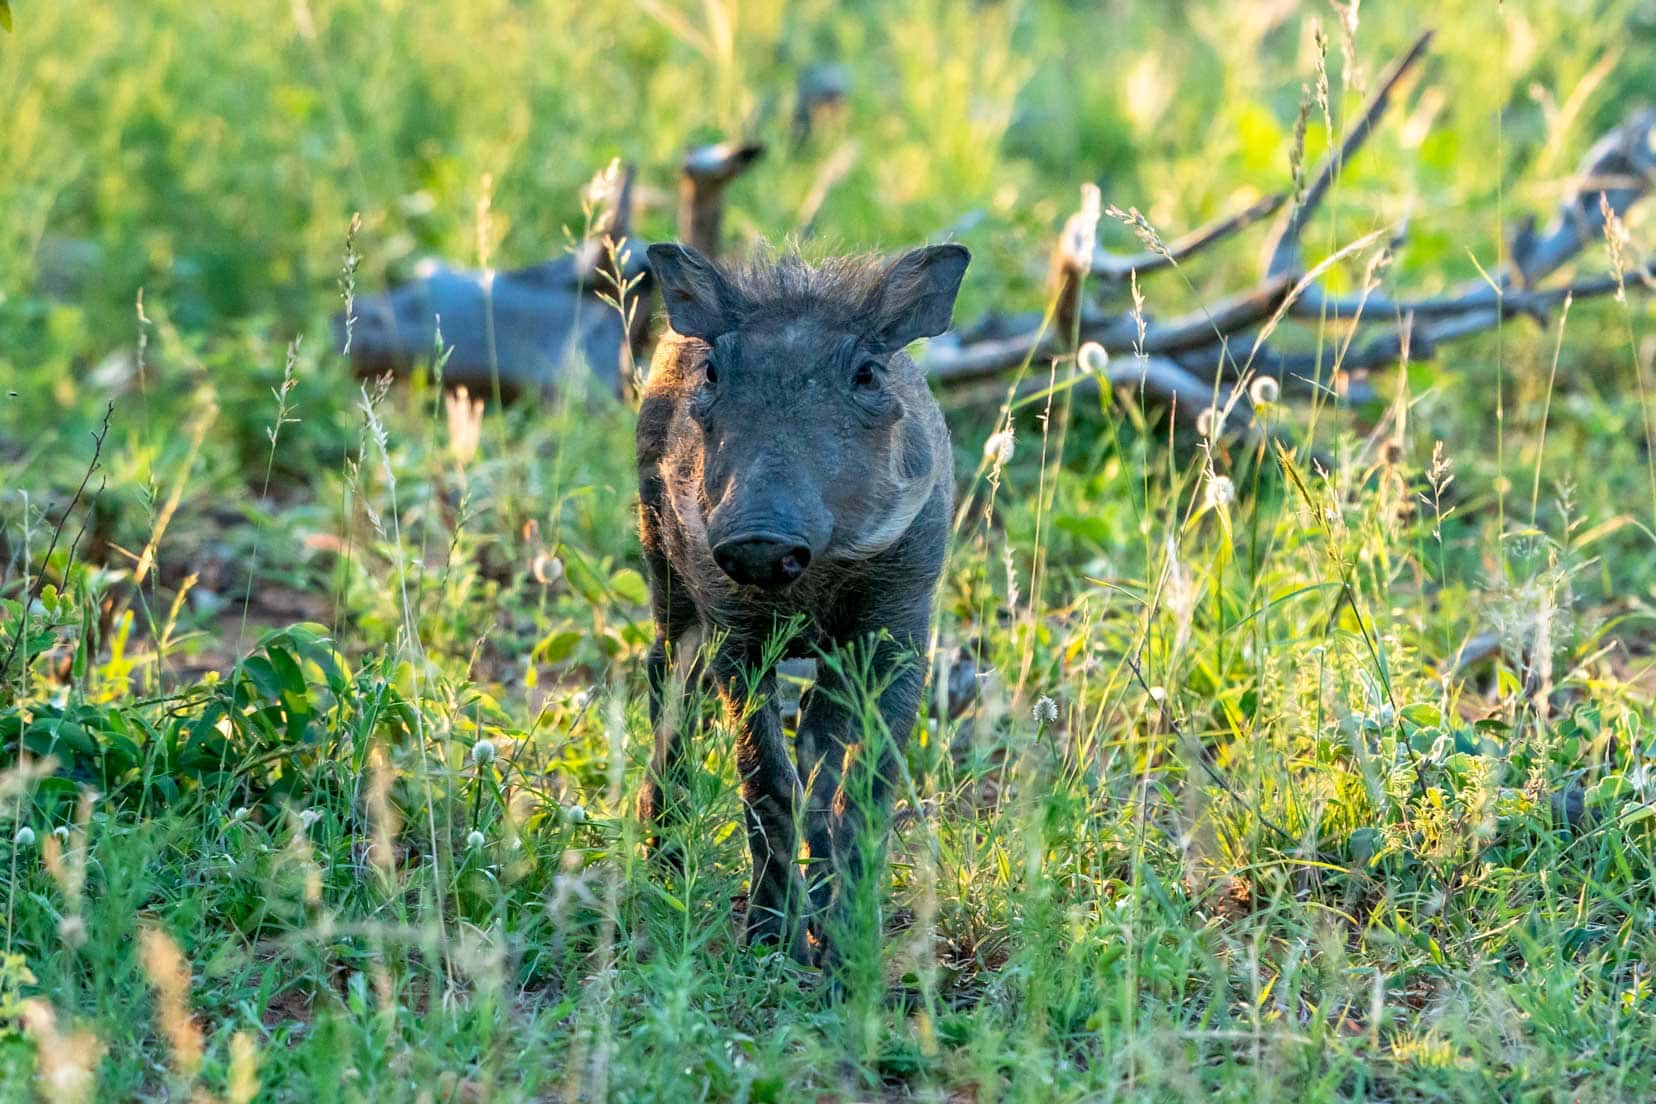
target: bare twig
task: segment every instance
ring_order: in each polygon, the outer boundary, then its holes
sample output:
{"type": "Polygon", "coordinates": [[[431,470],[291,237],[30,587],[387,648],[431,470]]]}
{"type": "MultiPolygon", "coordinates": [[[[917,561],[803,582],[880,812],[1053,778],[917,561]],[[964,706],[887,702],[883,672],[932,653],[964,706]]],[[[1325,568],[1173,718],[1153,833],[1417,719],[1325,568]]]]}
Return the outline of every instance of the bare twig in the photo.
{"type": "Polygon", "coordinates": [[[1101,208],[1101,195],[1097,186],[1089,182],[1081,187],[1081,207],[1068,219],[1053,251],[1049,266],[1049,292],[1053,295],[1055,336],[1059,347],[1066,352],[1073,352],[1081,321],[1083,284],[1092,267],[1101,208]]]}
{"type": "MultiPolygon", "coordinates": [[[[1211,345],[1229,333],[1250,328],[1268,319],[1282,304],[1295,282],[1287,277],[1277,277],[1243,294],[1226,298],[1164,323],[1148,323],[1142,345],[1144,353],[1170,355],[1211,345]]],[[[1054,332],[1026,332],[960,346],[935,341],[925,352],[921,363],[931,377],[942,383],[968,382],[992,376],[1030,360],[1061,353],[1063,343],[1054,332]]],[[[1097,342],[1114,353],[1132,347],[1138,339],[1138,322],[1130,313],[1104,318],[1082,318],[1080,325],[1080,340],[1097,342]]]]}
{"type": "MultiPolygon", "coordinates": [[[[1346,352],[1339,366],[1348,372],[1393,365],[1407,341],[1418,359],[1430,359],[1441,344],[1492,328],[1501,319],[1524,314],[1543,324],[1550,312],[1567,299],[1584,299],[1616,294],[1625,282],[1613,274],[1584,277],[1560,286],[1539,289],[1533,285],[1564,266],[1602,235],[1607,213],[1620,217],[1648,193],[1656,176],[1656,108],[1637,108],[1623,124],[1594,144],[1575,175],[1579,187],[1566,197],[1548,230],[1539,236],[1522,226],[1512,247],[1512,263],[1493,285],[1481,278],[1448,295],[1408,299],[1379,296],[1329,296],[1314,288],[1290,304],[1295,316],[1352,319],[1394,325],[1395,331],[1346,352]]],[[[1255,364],[1261,371],[1287,378],[1320,378],[1316,355],[1279,353],[1267,348],[1259,351],[1255,364]]],[[[1655,262],[1626,274],[1646,286],[1656,285],[1655,262]]],[[[1252,349],[1249,338],[1233,341],[1232,348],[1252,349]]],[[[1210,362],[1215,356],[1210,350],[1201,356],[1210,362]]]]}
{"type": "Polygon", "coordinates": [[[1183,263],[1193,256],[1221,242],[1250,225],[1275,213],[1285,202],[1286,196],[1280,193],[1261,198],[1242,210],[1205,225],[1166,245],[1165,251],[1148,251],[1132,254],[1123,254],[1095,250],[1091,270],[1093,276],[1109,284],[1124,284],[1133,272],[1142,275],[1183,263]]]}
{"type": "Polygon", "coordinates": [[[1298,270],[1301,266],[1301,237],[1305,228],[1349,159],[1358,152],[1385,111],[1396,87],[1424,53],[1434,34],[1430,29],[1420,35],[1406,52],[1388,68],[1356,121],[1347,132],[1339,149],[1328,157],[1306,189],[1303,200],[1291,208],[1273,236],[1266,254],[1265,275],[1271,277],[1298,270]]]}
{"type": "Polygon", "coordinates": [[[722,242],[723,194],[728,184],[746,171],[764,154],[765,146],[754,143],[724,142],[690,149],[684,161],[680,181],[680,199],[678,233],[681,239],[709,256],[718,256],[722,242]]]}
{"type": "Polygon", "coordinates": [[[1618,217],[1623,214],[1648,192],[1656,178],[1656,109],[1648,106],[1635,110],[1622,125],[1600,139],[1589,150],[1574,177],[1574,186],[1545,232],[1535,234],[1532,223],[1521,225],[1511,245],[1516,282],[1529,288],[1567,263],[1586,245],[1601,238],[1605,220],[1599,196],[1618,217]]]}
{"type": "MultiPolygon", "coordinates": [[[[1407,343],[1415,360],[1431,360],[1442,345],[1494,327],[1498,316],[1528,315],[1540,318],[1567,298],[1591,298],[1615,294],[1618,285],[1614,276],[1597,276],[1556,288],[1499,295],[1486,284],[1462,297],[1395,301],[1371,294],[1363,311],[1365,322],[1394,321],[1395,329],[1348,350],[1339,359],[1338,367],[1347,372],[1366,371],[1395,365],[1407,343]]],[[[1251,361],[1256,374],[1273,376],[1285,382],[1324,380],[1335,363],[1335,350],[1327,347],[1319,353],[1282,352],[1268,345],[1258,345],[1252,336],[1240,336],[1232,340],[1222,364],[1217,344],[1175,356],[1179,363],[1189,371],[1207,375],[1217,368],[1226,372],[1233,363],[1251,361]]],[[[1360,298],[1354,297],[1324,297],[1330,319],[1355,316],[1360,298]]],[[[1656,265],[1635,274],[1644,280],[1656,280],[1656,265]]],[[[1299,314],[1308,309],[1304,299],[1293,303],[1290,313],[1299,314]]]]}

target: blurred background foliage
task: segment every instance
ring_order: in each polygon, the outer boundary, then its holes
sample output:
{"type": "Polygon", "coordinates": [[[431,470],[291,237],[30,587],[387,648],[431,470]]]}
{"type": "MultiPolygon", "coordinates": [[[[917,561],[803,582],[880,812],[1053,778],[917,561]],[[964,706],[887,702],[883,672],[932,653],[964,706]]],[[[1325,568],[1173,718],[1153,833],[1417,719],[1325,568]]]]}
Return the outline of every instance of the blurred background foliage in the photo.
{"type": "MultiPolygon", "coordinates": [[[[856,158],[814,219],[827,248],[885,248],[952,234],[979,252],[962,313],[1032,302],[1031,269],[1083,180],[1098,181],[1107,201],[1140,207],[1158,227],[1179,230],[1285,185],[1301,85],[1314,79],[1316,23],[1326,35],[1337,111],[1428,22],[1438,28],[1424,93],[1385,127],[1343,182],[1334,232],[1353,236],[1409,213],[1415,217],[1404,269],[1431,285],[1467,275],[1466,250],[1491,261],[1507,220],[1522,210],[1548,211],[1577,154],[1656,81],[1656,6],[1645,0],[1554,0],[1370,5],[1361,11],[1356,70],[1345,71],[1337,12],[1295,0],[1248,3],[912,3],[573,4],[562,0],[481,0],[457,6],[378,0],[277,0],[213,5],[157,0],[137,7],[76,2],[27,6],[0,46],[1,135],[0,368],[16,378],[79,379],[89,364],[132,336],[137,287],[188,333],[249,320],[303,333],[333,304],[346,223],[363,213],[364,284],[407,276],[420,255],[478,260],[476,207],[486,173],[493,179],[490,255],[503,267],[557,255],[580,224],[579,187],[613,156],[636,165],[657,199],[638,229],[652,241],[672,236],[670,192],[684,147],[716,136],[764,139],[772,150],[733,198],[736,237],[780,239],[801,229],[800,211],[827,161],[847,142],[856,158]],[[795,83],[813,66],[840,66],[851,94],[843,121],[794,142],[795,83]]],[[[1255,261],[1239,249],[1211,277],[1232,282],[1255,261]]],[[[1316,118],[1306,139],[1312,158],[1326,143],[1316,118]]]]}

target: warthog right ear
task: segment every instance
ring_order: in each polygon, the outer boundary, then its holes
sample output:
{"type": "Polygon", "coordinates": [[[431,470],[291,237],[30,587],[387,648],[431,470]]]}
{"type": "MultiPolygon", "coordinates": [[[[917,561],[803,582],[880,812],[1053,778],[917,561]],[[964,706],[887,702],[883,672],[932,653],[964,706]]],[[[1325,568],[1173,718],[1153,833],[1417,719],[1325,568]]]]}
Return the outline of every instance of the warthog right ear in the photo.
{"type": "Polygon", "coordinates": [[[734,291],[713,263],[693,248],[674,243],[651,245],[647,252],[653,274],[660,288],[670,325],[679,334],[711,342],[734,327],[736,298],[734,291]]]}
{"type": "Polygon", "coordinates": [[[885,349],[899,349],[920,338],[936,336],[949,328],[956,296],[970,258],[969,252],[957,243],[919,248],[906,253],[888,267],[871,306],[876,317],[870,337],[885,349]]]}

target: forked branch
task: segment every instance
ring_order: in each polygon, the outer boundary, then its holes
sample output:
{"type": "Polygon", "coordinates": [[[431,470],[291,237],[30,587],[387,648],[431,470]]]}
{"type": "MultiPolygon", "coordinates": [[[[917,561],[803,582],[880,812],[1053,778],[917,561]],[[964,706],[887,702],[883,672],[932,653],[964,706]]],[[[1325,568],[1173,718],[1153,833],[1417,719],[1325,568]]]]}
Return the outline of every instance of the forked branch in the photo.
{"type": "Polygon", "coordinates": [[[1656,264],[1642,264],[1545,287],[1545,281],[1605,235],[1608,220],[1621,218],[1656,183],[1656,108],[1640,107],[1589,149],[1552,221],[1539,233],[1529,221],[1515,232],[1507,265],[1449,292],[1433,296],[1381,292],[1376,274],[1388,250],[1374,249],[1360,294],[1325,293],[1318,278],[1327,266],[1354,250],[1350,245],[1312,268],[1303,264],[1302,237],[1346,165],[1359,155],[1407,77],[1424,58],[1432,36],[1428,30],[1389,66],[1341,141],[1314,173],[1299,202],[1287,208],[1268,241],[1260,284],[1164,322],[1131,311],[1109,314],[1089,304],[1082,292],[1088,281],[1107,292],[1118,291],[1132,278],[1177,267],[1284,207],[1284,196],[1272,196],[1166,244],[1136,210],[1107,209],[1134,229],[1147,248],[1138,254],[1111,253],[1095,246],[1100,197],[1090,185],[1052,252],[1049,287],[1053,312],[1040,324],[974,341],[933,341],[922,362],[931,375],[944,384],[989,380],[1023,364],[1074,353],[1072,337],[1100,343],[1111,356],[1106,377],[1115,386],[1131,387],[1192,415],[1230,392],[1226,383],[1269,374],[1285,383],[1329,389],[1354,402],[1374,398],[1373,390],[1351,374],[1395,365],[1404,357],[1429,360],[1444,344],[1494,327],[1503,318],[1524,315],[1540,321],[1567,298],[1587,299],[1638,286],[1656,288],[1656,264]],[[1277,346],[1277,323],[1287,317],[1339,326],[1335,340],[1318,342],[1317,351],[1299,352],[1277,346]]]}

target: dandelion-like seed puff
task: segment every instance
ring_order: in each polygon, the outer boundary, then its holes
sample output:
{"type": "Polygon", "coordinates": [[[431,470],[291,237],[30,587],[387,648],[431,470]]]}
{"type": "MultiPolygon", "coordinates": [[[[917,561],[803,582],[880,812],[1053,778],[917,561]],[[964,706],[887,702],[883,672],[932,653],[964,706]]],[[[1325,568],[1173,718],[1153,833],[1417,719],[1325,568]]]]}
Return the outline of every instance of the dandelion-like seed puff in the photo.
{"type": "Polygon", "coordinates": [[[1086,342],[1080,348],[1077,354],[1078,367],[1083,374],[1090,376],[1102,376],[1108,367],[1109,355],[1106,349],[1098,342],[1086,342]]]}
{"type": "Polygon", "coordinates": [[[983,450],[983,456],[998,468],[1003,467],[1012,460],[1015,450],[1015,442],[1014,431],[1009,427],[993,434],[986,440],[983,450]]]}
{"type": "Polygon", "coordinates": [[[1204,502],[1207,509],[1218,509],[1227,507],[1235,501],[1236,493],[1233,481],[1227,476],[1220,474],[1211,474],[1206,482],[1204,502]]]}
{"type": "Polygon", "coordinates": [[[1274,377],[1268,376],[1259,376],[1254,379],[1249,387],[1249,398],[1256,406],[1268,406],[1276,403],[1280,395],[1280,385],[1274,377]]]}

